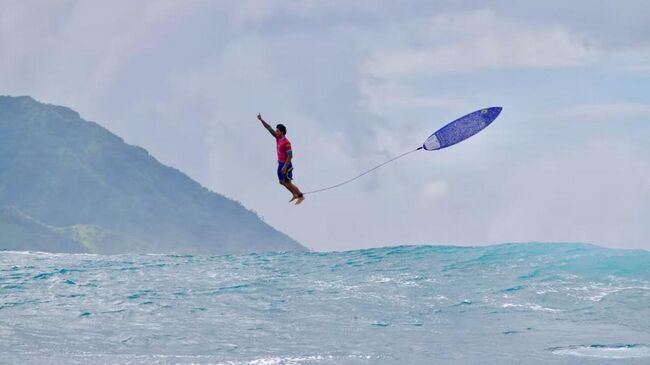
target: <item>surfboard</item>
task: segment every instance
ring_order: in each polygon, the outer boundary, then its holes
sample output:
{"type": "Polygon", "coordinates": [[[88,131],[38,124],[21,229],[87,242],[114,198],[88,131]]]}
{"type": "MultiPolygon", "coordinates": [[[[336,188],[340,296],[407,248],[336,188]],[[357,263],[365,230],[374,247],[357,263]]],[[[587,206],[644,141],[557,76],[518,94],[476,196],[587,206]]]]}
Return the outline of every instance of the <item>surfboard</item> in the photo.
{"type": "Polygon", "coordinates": [[[473,112],[457,119],[444,126],[427,138],[421,147],[429,151],[442,149],[458,143],[474,135],[482,130],[493,122],[501,112],[502,107],[490,107],[473,112]]]}

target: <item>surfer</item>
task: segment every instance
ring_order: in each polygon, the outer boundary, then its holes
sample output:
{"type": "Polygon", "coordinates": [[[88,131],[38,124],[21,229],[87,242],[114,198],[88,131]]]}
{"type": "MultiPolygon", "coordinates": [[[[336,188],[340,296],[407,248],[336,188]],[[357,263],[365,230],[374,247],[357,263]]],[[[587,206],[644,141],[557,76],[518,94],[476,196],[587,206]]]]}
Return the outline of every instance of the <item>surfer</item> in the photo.
{"type": "Polygon", "coordinates": [[[298,187],[291,182],[293,178],[292,174],[293,168],[291,163],[292,159],[292,151],[290,142],[286,136],[287,131],[285,126],[279,123],[274,131],[271,126],[263,120],[261,114],[257,114],[257,118],[276,140],[278,162],[277,173],[279,183],[289,190],[293,196],[289,202],[293,202],[297,205],[303,202],[305,198],[303,194],[298,187]]]}

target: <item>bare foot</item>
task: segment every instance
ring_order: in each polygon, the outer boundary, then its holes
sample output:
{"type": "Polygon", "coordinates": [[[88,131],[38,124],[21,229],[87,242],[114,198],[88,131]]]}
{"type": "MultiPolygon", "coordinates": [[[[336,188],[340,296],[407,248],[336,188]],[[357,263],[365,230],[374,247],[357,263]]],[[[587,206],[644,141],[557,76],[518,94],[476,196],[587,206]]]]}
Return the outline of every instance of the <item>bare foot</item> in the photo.
{"type": "Polygon", "coordinates": [[[300,204],[305,200],[304,196],[299,196],[296,201],[295,204],[295,205],[299,205],[300,204]]]}
{"type": "Polygon", "coordinates": [[[299,196],[293,196],[291,200],[288,202],[290,203],[299,198],[297,197],[299,196]]]}

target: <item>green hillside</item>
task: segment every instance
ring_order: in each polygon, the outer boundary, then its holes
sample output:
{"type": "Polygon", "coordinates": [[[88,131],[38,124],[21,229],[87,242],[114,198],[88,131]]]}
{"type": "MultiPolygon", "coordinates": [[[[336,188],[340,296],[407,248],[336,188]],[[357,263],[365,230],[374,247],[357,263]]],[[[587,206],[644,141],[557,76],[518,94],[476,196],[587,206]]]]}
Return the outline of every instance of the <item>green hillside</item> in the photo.
{"type": "Polygon", "coordinates": [[[97,124],[81,119],[78,113],[65,107],[42,104],[29,97],[14,97],[0,96],[0,204],[50,230],[53,236],[37,235],[32,228],[16,228],[16,223],[1,215],[0,248],[29,249],[36,247],[44,251],[114,253],[138,252],[237,253],[259,251],[304,250],[303,246],[260,220],[258,216],[238,203],[206,189],[178,170],[161,164],[144,149],[125,144],[123,140],[97,124]],[[61,237],[61,243],[52,237],[61,237]]]}

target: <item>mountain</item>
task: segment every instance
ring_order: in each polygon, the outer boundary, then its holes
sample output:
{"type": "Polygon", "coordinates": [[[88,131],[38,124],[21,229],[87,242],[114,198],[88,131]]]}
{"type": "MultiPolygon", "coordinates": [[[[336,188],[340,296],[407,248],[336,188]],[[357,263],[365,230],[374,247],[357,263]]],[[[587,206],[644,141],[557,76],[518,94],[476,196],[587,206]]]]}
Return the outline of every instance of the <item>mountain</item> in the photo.
{"type": "Polygon", "coordinates": [[[299,243],[265,223],[255,214],[238,203],[203,187],[178,170],[161,164],[142,148],[126,144],[122,139],[95,123],[83,120],[78,113],[66,107],[43,104],[27,96],[19,97],[0,96],[0,249],[104,253],[200,253],[219,254],[273,251],[306,250],[299,243]]]}
{"type": "Polygon", "coordinates": [[[43,224],[30,217],[23,214],[13,207],[2,207],[0,210],[0,245],[1,249],[16,250],[66,252],[77,253],[88,252],[81,243],[72,239],[66,235],[60,230],[43,224]]]}

